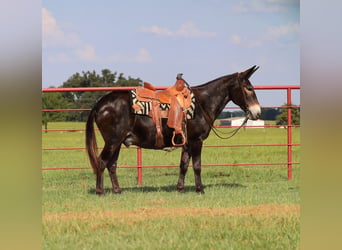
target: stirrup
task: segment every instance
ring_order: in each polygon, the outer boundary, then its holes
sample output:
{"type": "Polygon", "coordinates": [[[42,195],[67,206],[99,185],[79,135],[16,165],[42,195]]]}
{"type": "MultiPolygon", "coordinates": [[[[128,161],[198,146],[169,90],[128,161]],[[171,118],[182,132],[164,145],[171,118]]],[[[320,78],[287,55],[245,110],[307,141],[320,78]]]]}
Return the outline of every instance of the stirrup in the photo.
{"type": "Polygon", "coordinates": [[[186,141],[186,136],[185,138],[184,132],[179,133],[177,134],[181,134],[182,138],[182,142],[181,144],[177,144],[174,142],[175,136],[176,134],[174,130],[173,132],[172,141],[172,145],[176,147],[180,147],[185,145],[186,141]]]}

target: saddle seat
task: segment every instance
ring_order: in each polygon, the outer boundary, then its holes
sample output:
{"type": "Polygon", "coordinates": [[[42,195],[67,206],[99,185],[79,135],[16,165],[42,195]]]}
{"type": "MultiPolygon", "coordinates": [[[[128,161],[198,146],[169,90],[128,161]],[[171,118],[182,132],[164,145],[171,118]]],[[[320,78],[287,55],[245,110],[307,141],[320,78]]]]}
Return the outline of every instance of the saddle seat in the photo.
{"type": "Polygon", "coordinates": [[[186,136],[184,132],[186,121],[185,110],[189,108],[191,104],[190,90],[185,84],[185,82],[182,78],[182,74],[178,74],[176,83],[172,86],[164,90],[159,91],[153,86],[149,82],[144,82],[144,87],[136,88],[137,100],[147,102],[152,102],[152,111],[149,115],[153,120],[156,126],[157,131],[156,138],[156,145],[160,148],[164,143],[163,137],[162,133],[161,118],[167,118],[167,123],[168,127],[173,128],[172,144],[177,147],[182,146],[186,143],[186,136]],[[162,104],[170,104],[170,110],[160,110],[159,105],[162,104]],[[182,139],[182,143],[175,143],[175,138],[177,134],[180,134],[182,139]]]}
{"type": "Polygon", "coordinates": [[[142,88],[138,88],[137,91],[137,97],[142,101],[159,101],[160,103],[164,103],[171,104],[173,98],[176,97],[178,101],[181,106],[182,107],[186,109],[187,107],[188,109],[191,104],[190,91],[189,89],[185,87],[181,90],[177,90],[176,84],[164,90],[162,90],[158,91],[154,86],[147,82],[144,82],[144,87],[142,88]]]}

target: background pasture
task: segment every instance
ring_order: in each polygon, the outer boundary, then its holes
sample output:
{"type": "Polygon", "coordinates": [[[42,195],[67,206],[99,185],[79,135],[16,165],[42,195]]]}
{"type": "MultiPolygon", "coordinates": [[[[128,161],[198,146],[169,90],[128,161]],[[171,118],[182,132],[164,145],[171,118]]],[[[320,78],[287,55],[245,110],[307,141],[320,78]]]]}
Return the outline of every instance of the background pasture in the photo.
{"type": "MultiPolygon", "coordinates": [[[[178,177],[178,168],[143,168],[143,186],[137,186],[137,169],[122,168],[118,169],[119,182],[123,191],[122,195],[115,195],[110,192],[111,183],[105,171],[105,183],[106,193],[104,197],[97,197],[94,190],[95,180],[91,169],[63,170],[42,170],[43,184],[42,195],[43,249],[173,249],[178,248],[191,249],[195,248],[208,249],[295,249],[299,247],[299,165],[293,165],[293,180],[287,181],[287,169],[285,165],[280,166],[258,166],[206,167],[202,168],[202,179],[205,186],[205,195],[195,194],[192,169],[190,167],[186,179],[185,194],[176,193],[176,184],[178,177]]],[[[272,162],[287,162],[286,146],[271,147],[203,148],[202,164],[272,162]]],[[[255,129],[246,128],[229,140],[220,140],[213,134],[205,141],[205,145],[231,144],[253,144],[286,143],[286,130],[277,128],[255,129]]],[[[55,167],[79,167],[90,166],[84,150],[53,151],[43,151],[42,163],[44,168],[55,167]]],[[[84,147],[84,131],[71,132],[60,131],[41,134],[43,148],[64,147],[84,147]]],[[[179,163],[180,149],[171,152],[143,150],[143,165],[175,165],[179,163]]],[[[136,165],[136,149],[122,149],[119,160],[119,166],[136,165]]],[[[48,128],[84,128],[84,123],[51,123],[48,128]]],[[[293,143],[299,143],[299,128],[293,128],[293,143]]],[[[293,161],[299,162],[299,147],[293,147],[293,161]]],[[[103,142],[98,134],[99,147],[103,142]]]]}

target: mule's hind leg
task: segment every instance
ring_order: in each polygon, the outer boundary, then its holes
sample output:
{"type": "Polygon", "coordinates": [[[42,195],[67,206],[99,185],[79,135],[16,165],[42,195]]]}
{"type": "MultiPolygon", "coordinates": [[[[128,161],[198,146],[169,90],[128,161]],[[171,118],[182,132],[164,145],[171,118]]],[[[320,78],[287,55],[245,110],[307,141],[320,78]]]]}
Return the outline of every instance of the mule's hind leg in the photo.
{"type": "Polygon", "coordinates": [[[182,151],[180,165],[180,170],[179,177],[177,185],[177,190],[182,193],[184,192],[184,182],[185,178],[188,168],[189,163],[191,156],[189,152],[189,148],[186,143],[186,145],[183,146],[182,151]]]}
{"type": "MultiPolygon", "coordinates": [[[[117,144],[109,143],[105,143],[104,149],[102,151],[100,157],[104,166],[102,173],[103,173],[104,168],[107,167],[110,177],[112,184],[113,192],[117,193],[121,193],[121,190],[119,186],[116,174],[116,169],[117,159],[120,151],[120,147],[121,143],[117,144]]],[[[103,176],[102,178],[102,190],[103,188],[103,176]]]]}
{"type": "Polygon", "coordinates": [[[101,160],[100,160],[99,164],[100,164],[96,170],[96,194],[101,195],[105,194],[104,193],[103,177],[103,173],[105,168],[105,166],[101,160]]]}
{"type": "Polygon", "coordinates": [[[201,140],[197,140],[199,141],[194,142],[190,145],[192,157],[193,164],[193,168],[195,179],[195,184],[196,192],[204,194],[204,190],[203,185],[201,179],[201,155],[203,142],[201,140]]]}
{"type": "Polygon", "coordinates": [[[120,144],[115,151],[114,150],[113,157],[110,163],[112,163],[107,167],[108,169],[109,174],[112,184],[112,191],[115,193],[121,193],[121,189],[119,185],[116,172],[117,166],[117,161],[119,154],[121,146],[120,144]]]}

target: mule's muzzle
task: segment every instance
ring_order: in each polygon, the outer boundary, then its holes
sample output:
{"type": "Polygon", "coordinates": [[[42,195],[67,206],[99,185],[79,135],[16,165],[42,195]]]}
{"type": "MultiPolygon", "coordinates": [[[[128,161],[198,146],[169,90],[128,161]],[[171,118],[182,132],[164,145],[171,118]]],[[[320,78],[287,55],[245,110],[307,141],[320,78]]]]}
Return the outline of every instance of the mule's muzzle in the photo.
{"type": "Polygon", "coordinates": [[[255,104],[251,106],[247,109],[247,117],[252,120],[258,120],[260,118],[261,114],[261,108],[259,104],[255,104]]]}

